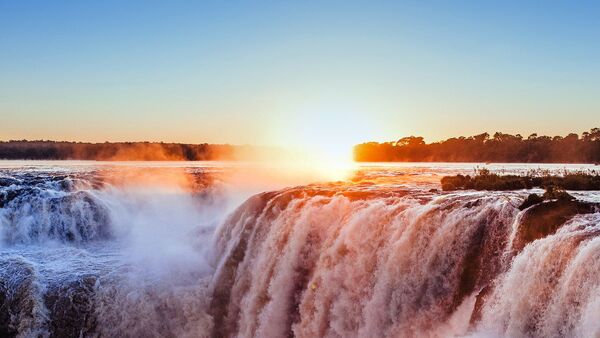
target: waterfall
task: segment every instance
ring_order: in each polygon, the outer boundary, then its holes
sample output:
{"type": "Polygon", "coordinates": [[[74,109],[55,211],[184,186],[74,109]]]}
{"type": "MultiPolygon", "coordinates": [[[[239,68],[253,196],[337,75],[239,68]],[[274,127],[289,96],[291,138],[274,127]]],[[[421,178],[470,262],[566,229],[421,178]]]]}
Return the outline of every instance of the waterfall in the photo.
{"type": "Polygon", "coordinates": [[[214,185],[193,190],[146,186],[124,186],[84,176],[28,175],[3,176],[0,182],[0,334],[4,336],[43,337],[77,336],[226,337],[587,337],[600,335],[600,283],[600,209],[594,203],[566,205],[564,210],[576,211],[555,227],[537,229],[545,209],[557,210],[552,201],[520,211],[518,207],[528,191],[444,193],[415,186],[336,183],[305,185],[255,194],[231,211],[214,185]]]}

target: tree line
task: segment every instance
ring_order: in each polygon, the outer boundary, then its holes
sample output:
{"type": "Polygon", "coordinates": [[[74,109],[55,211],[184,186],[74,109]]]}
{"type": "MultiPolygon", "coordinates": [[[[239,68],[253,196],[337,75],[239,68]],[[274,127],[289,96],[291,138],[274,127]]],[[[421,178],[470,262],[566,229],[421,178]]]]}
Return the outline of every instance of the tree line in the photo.
{"type": "Polygon", "coordinates": [[[0,141],[0,159],[27,160],[92,160],[115,161],[129,160],[150,161],[176,161],[180,160],[189,161],[212,160],[233,160],[245,157],[252,151],[250,146],[237,146],[225,144],[188,144],[148,142],[115,142],[96,143],[74,142],[44,141],[10,140],[12,141],[0,141]]]}
{"type": "Polygon", "coordinates": [[[484,162],[507,163],[600,163],[600,128],[595,128],[581,134],[571,133],[564,137],[558,136],[551,137],[532,134],[525,138],[519,134],[514,135],[497,132],[493,135],[486,133],[468,137],[458,137],[427,144],[422,137],[404,137],[396,141],[383,143],[373,142],[359,144],[354,147],[354,160],[361,162],[484,162]]]}

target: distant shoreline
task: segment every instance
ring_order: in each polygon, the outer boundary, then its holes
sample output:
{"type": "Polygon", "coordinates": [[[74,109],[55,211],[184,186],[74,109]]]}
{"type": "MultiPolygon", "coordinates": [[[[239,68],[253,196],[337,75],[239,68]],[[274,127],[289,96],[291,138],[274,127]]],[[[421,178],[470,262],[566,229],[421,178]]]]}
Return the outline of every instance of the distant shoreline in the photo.
{"type": "Polygon", "coordinates": [[[496,132],[492,137],[487,133],[466,137],[462,136],[432,143],[425,143],[423,137],[408,136],[392,142],[369,142],[356,145],[353,149],[355,162],[430,162],[461,163],[543,163],[566,164],[600,164],[600,128],[593,128],[589,132],[585,132],[580,135],[572,133],[564,137],[560,136],[540,136],[532,134],[526,138],[518,134],[513,135],[496,132]]]}
{"type": "Polygon", "coordinates": [[[20,141],[0,141],[0,160],[43,160],[47,161],[56,160],[91,161],[232,161],[249,160],[281,155],[281,149],[245,145],[211,144],[206,143],[200,144],[167,143],[159,142],[109,142],[99,143],[52,141],[32,141],[22,140],[20,141]]]}

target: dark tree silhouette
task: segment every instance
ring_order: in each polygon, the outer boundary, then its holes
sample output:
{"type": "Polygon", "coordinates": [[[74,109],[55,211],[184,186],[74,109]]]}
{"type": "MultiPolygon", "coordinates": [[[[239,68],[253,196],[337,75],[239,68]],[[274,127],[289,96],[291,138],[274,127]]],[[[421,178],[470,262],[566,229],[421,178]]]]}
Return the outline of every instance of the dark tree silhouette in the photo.
{"type": "Polygon", "coordinates": [[[175,160],[197,161],[202,160],[231,160],[248,155],[252,149],[248,146],[236,146],[224,144],[186,144],[145,142],[93,143],[69,142],[13,140],[5,142],[0,142],[0,159],[62,160],[104,160],[109,161],[132,160],[152,160],[156,161],[175,160]]]}
{"type": "Polygon", "coordinates": [[[470,162],[549,163],[600,163],[600,128],[593,128],[588,132],[584,132],[582,136],[572,133],[564,137],[558,136],[552,137],[533,134],[524,139],[520,134],[514,135],[497,132],[492,136],[486,133],[468,137],[451,138],[440,142],[426,144],[422,137],[411,136],[402,138],[397,141],[381,143],[371,142],[361,144],[354,146],[354,157],[356,161],[365,162],[470,162]]]}

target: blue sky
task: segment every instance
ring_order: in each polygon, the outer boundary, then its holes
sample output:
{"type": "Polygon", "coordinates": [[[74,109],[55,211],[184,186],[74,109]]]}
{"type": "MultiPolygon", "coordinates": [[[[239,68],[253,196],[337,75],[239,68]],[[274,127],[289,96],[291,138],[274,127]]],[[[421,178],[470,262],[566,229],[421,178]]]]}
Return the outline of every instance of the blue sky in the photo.
{"type": "Polygon", "coordinates": [[[92,141],[145,140],[156,141],[279,144],[319,144],[332,141],[344,146],[367,140],[392,140],[405,135],[423,135],[429,142],[453,136],[499,131],[515,133],[565,134],[572,131],[581,132],[600,125],[600,37],[600,6],[593,2],[453,1],[406,2],[392,1],[271,1],[168,1],[0,1],[0,139],[53,139],[92,141]]]}

